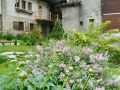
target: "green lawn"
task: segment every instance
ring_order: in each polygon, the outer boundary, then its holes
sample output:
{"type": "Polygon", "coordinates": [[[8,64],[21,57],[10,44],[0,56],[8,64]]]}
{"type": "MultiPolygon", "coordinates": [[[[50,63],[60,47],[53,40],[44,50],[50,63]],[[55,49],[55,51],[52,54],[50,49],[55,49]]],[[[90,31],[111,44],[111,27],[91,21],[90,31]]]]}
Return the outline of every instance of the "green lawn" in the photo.
{"type": "Polygon", "coordinates": [[[17,52],[25,52],[30,50],[34,50],[35,51],[36,50],[35,46],[26,46],[21,45],[17,46],[0,46],[0,53],[3,52],[14,52],[12,51],[17,52]]]}

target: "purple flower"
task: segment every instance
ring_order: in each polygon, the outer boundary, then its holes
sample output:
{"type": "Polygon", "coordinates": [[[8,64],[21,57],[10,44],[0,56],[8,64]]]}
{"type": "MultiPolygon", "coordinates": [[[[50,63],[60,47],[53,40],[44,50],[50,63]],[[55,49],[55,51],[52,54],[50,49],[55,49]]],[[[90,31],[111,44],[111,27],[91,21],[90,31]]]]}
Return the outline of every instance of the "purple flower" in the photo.
{"type": "Polygon", "coordinates": [[[108,86],[112,87],[116,86],[116,82],[111,79],[111,80],[108,81],[108,86]]]}
{"type": "Polygon", "coordinates": [[[90,81],[88,82],[90,87],[93,88],[94,86],[93,81],[92,80],[88,80],[90,81]]]}
{"type": "Polygon", "coordinates": [[[105,90],[105,87],[96,87],[95,90],[105,90]]]}
{"type": "Polygon", "coordinates": [[[101,54],[93,54],[89,56],[91,62],[94,63],[96,62],[108,60],[108,56],[105,54],[104,56],[101,52],[101,54]]]}
{"type": "Polygon", "coordinates": [[[94,65],[93,68],[94,72],[98,74],[100,74],[102,71],[102,67],[97,66],[99,65],[94,65]]]}
{"type": "Polygon", "coordinates": [[[80,61],[80,57],[78,56],[76,56],[74,57],[76,62],[79,62],[80,61]]]}
{"type": "Polygon", "coordinates": [[[83,52],[85,55],[89,55],[93,53],[93,50],[91,48],[87,48],[83,50],[83,52]]]}
{"type": "Polygon", "coordinates": [[[59,41],[54,45],[55,46],[51,49],[56,52],[56,51],[60,51],[60,52],[64,53],[70,50],[70,47],[67,46],[64,41],[59,41]]]}
{"type": "Polygon", "coordinates": [[[69,69],[67,68],[65,68],[64,71],[67,75],[69,73],[69,69]]]}
{"type": "Polygon", "coordinates": [[[37,44],[36,48],[39,52],[39,53],[43,52],[43,50],[42,46],[38,45],[37,44]]]}
{"type": "Polygon", "coordinates": [[[64,64],[60,64],[59,67],[64,69],[65,67],[66,69],[66,65],[64,64]]]}

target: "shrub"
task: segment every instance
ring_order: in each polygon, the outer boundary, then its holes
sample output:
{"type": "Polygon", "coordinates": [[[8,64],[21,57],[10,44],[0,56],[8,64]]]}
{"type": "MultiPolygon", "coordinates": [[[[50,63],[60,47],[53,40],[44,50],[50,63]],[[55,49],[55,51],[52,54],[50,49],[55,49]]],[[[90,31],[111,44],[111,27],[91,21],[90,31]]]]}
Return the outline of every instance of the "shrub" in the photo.
{"type": "Polygon", "coordinates": [[[11,34],[6,34],[6,36],[5,34],[3,38],[7,40],[12,40],[16,38],[17,37],[11,34]]]}
{"type": "Polygon", "coordinates": [[[58,39],[62,39],[64,32],[63,27],[62,29],[62,24],[60,20],[56,20],[54,25],[53,30],[50,35],[50,38],[58,39]]]}
{"type": "Polygon", "coordinates": [[[1,56],[0,54],[0,63],[2,63],[8,60],[9,59],[5,56],[1,56]]]}
{"type": "Polygon", "coordinates": [[[31,32],[31,42],[34,44],[38,42],[38,43],[42,43],[43,39],[42,35],[41,34],[41,30],[37,27],[39,26],[35,26],[31,32]]]}
{"type": "Polygon", "coordinates": [[[2,32],[0,32],[0,39],[3,39],[3,35],[4,36],[2,32]]]}
{"type": "Polygon", "coordinates": [[[109,61],[115,64],[120,64],[120,48],[110,48],[109,51],[110,56],[109,61]]]}
{"type": "Polygon", "coordinates": [[[73,33],[68,35],[68,38],[69,42],[73,44],[74,45],[78,45],[87,46],[91,45],[92,42],[97,42],[105,29],[107,27],[108,23],[106,22],[102,23],[100,26],[96,27],[92,28],[94,27],[91,28],[91,26],[87,31],[83,32],[73,32],[73,33]]]}

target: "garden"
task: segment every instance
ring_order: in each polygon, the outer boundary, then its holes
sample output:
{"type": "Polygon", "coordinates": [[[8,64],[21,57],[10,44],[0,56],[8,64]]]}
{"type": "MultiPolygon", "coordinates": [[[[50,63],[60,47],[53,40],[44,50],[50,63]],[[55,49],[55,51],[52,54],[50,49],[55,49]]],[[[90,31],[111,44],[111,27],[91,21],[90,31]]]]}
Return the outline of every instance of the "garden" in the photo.
{"type": "Polygon", "coordinates": [[[38,29],[36,28],[31,32],[27,34],[19,35],[6,35],[0,34],[0,41],[1,43],[2,41],[2,46],[0,46],[0,90],[120,90],[120,37],[120,33],[118,29],[113,29],[108,31],[104,31],[110,23],[108,20],[97,27],[90,26],[88,30],[84,32],[78,32],[76,31],[71,33],[65,33],[62,27],[61,21],[57,20],[55,23],[53,30],[50,35],[46,38],[44,38],[38,33],[38,29]],[[3,42],[11,42],[15,44],[7,47],[3,42]]]}

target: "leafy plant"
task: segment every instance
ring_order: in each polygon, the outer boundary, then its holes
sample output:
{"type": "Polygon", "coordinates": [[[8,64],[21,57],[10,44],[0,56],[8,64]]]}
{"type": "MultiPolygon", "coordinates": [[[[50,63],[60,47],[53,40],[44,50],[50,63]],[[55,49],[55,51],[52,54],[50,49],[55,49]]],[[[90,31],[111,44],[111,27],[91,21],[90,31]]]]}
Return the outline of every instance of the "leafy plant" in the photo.
{"type": "Polygon", "coordinates": [[[62,39],[64,32],[63,27],[62,29],[62,24],[60,20],[56,20],[54,25],[53,30],[50,35],[50,38],[58,39],[62,39]]]}
{"type": "Polygon", "coordinates": [[[3,63],[7,61],[9,59],[5,56],[1,56],[0,54],[0,63],[3,63]]]}

